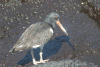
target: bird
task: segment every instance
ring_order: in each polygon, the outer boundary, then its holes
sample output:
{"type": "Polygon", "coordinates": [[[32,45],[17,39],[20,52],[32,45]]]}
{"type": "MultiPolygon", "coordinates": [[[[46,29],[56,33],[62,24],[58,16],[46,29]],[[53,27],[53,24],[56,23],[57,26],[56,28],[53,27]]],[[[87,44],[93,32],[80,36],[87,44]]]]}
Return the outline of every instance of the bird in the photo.
{"type": "Polygon", "coordinates": [[[59,18],[60,18],[59,14],[55,12],[53,12],[51,13],[45,16],[47,17],[41,22],[38,22],[29,26],[20,37],[19,39],[15,44],[10,50],[9,53],[13,54],[19,52],[23,51],[24,50],[31,49],[31,53],[34,66],[35,65],[37,65],[39,63],[44,63],[48,61],[49,61],[49,59],[43,60],[43,56],[42,58],[43,52],[42,51],[44,46],[50,39],[53,35],[55,26],[56,23],[67,36],[68,36],[68,33],[67,32],[60,22],[59,18]],[[40,58],[39,62],[38,60],[37,62],[34,57],[34,53],[33,49],[35,49],[39,47],[40,49],[40,54],[39,52],[40,58]]]}

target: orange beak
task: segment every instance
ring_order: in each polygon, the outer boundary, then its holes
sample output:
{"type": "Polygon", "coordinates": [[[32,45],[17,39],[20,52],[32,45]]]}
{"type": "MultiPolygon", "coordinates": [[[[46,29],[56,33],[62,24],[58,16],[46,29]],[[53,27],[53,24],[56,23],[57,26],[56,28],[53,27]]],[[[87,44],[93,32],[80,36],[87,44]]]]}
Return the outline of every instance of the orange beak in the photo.
{"type": "Polygon", "coordinates": [[[67,36],[68,36],[68,34],[60,22],[61,21],[56,21],[56,23],[67,36]]]}

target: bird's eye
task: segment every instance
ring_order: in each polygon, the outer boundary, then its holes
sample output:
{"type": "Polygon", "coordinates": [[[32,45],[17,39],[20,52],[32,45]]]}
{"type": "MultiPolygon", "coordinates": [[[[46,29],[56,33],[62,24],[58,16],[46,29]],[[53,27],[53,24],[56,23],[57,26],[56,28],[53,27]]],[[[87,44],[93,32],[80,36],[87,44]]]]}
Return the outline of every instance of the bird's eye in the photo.
{"type": "Polygon", "coordinates": [[[59,18],[54,18],[57,20],[59,18]]]}
{"type": "Polygon", "coordinates": [[[59,17],[55,17],[56,21],[58,18],[59,17]]]}
{"type": "Polygon", "coordinates": [[[59,17],[58,16],[54,16],[55,21],[56,20],[59,20],[59,17]]]}

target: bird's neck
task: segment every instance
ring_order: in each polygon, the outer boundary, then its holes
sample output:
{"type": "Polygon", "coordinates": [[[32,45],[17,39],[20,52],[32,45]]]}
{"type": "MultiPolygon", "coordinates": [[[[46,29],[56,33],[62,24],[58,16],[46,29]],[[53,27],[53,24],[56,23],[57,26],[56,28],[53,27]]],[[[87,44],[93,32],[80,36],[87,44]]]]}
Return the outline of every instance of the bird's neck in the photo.
{"type": "Polygon", "coordinates": [[[52,27],[53,31],[55,27],[55,23],[47,23],[52,27]]]}
{"type": "Polygon", "coordinates": [[[55,26],[55,23],[45,22],[46,23],[54,30],[55,26]]]}

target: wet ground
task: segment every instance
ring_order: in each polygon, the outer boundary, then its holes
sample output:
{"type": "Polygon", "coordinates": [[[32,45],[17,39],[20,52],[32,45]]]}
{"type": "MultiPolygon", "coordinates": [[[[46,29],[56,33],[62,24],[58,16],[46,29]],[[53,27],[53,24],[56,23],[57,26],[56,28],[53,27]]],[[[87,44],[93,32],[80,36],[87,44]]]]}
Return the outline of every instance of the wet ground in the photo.
{"type": "MultiPolygon", "coordinates": [[[[52,12],[57,12],[60,16],[60,20],[62,24],[68,32],[69,36],[65,36],[65,35],[60,29],[58,26],[56,26],[54,35],[51,39],[45,46],[43,52],[44,52],[43,57],[45,59],[50,59],[50,61],[44,64],[40,64],[36,66],[37,67],[54,67],[66,67],[67,63],[70,65],[74,64],[74,66],[70,66],[73,67],[75,67],[76,61],[79,60],[78,63],[82,65],[79,67],[83,67],[85,65],[89,67],[99,67],[100,65],[100,28],[99,23],[100,25],[100,18],[99,20],[100,14],[100,1],[98,0],[27,0],[29,1],[25,0],[0,0],[0,67],[27,67],[31,66],[35,67],[33,64],[32,63],[32,59],[30,54],[30,50],[27,50],[20,53],[13,54],[13,55],[9,53],[10,48],[15,44],[21,35],[29,25],[42,21],[43,21],[46,15],[52,12]],[[75,50],[74,50],[69,46],[70,44],[74,46],[75,50]],[[52,65],[55,64],[56,66],[52,65]],[[60,65],[57,64],[59,63],[60,65]]],[[[35,57],[38,61],[39,59],[39,54],[38,56],[39,51],[39,48],[34,50],[35,52],[35,57]]]]}

